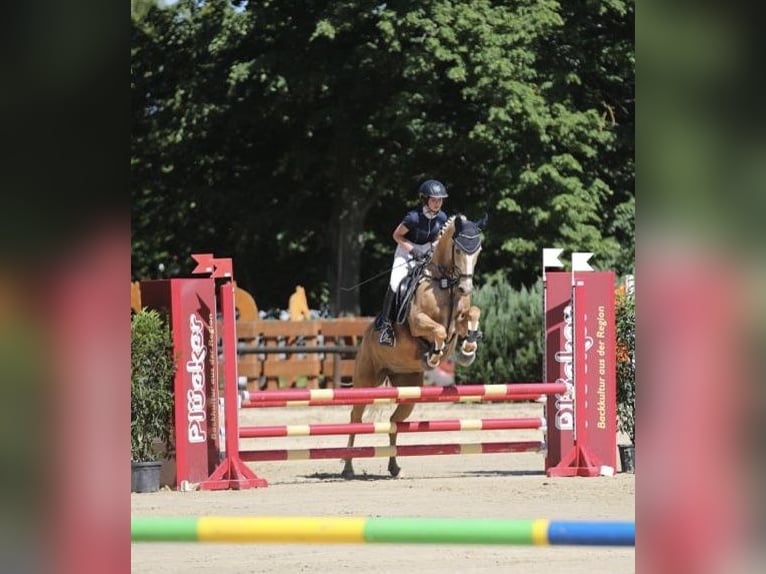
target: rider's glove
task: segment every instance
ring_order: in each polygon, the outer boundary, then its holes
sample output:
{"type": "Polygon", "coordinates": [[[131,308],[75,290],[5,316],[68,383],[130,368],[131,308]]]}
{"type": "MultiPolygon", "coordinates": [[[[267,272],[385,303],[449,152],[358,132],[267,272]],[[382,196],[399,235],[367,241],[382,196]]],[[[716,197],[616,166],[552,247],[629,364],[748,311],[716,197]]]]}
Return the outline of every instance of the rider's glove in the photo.
{"type": "Polygon", "coordinates": [[[432,250],[432,245],[428,243],[420,245],[415,243],[410,253],[415,260],[421,261],[427,258],[431,254],[432,250]]]}

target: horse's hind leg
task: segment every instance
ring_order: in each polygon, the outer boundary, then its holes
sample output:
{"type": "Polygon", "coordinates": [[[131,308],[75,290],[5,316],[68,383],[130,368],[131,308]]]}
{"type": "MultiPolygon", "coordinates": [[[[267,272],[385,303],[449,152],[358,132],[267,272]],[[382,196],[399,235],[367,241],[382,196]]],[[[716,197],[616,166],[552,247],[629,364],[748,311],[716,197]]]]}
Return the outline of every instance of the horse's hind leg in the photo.
{"type": "MultiPolygon", "coordinates": [[[[367,405],[361,404],[363,405],[354,405],[351,412],[350,421],[352,423],[360,423],[365,409],[367,405]]],[[[354,472],[351,457],[345,459],[344,467],[341,474],[342,478],[346,479],[350,479],[354,477],[354,472]]],[[[349,449],[354,446],[355,434],[349,434],[348,444],[347,445],[349,449]]]]}
{"type": "MultiPolygon", "coordinates": [[[[391,417],[390,420],[392,424],[404,421],[412,412],[415,406],[412,402],[408,404],[402,404],[398,405],[391,417]]],[[[389,460],[388,469],[392,477],[397,477],[401,470],[396,461],[396,456],[391,456],[389,460]]],[[[390,446],[395,448],[396,446],[397,432],[393,432],[389,434],[390,446]]]]}
{"type": "MultiPolygon", "coordinates": [[[[371,355],[372,345],[377,344],[377,340],[373,338],[372,325],[365,330],[365,335],[356,357],[353,379],[353,384],[354,388],[366,388],[375,386],[378,382],[379,375],[376,372],[371,355]]],[[[350,423],[360,423],[365,409],[367,405],[353,405],[350,417],[350,423]]],[[[346,479],[351,479],[354,475],[352,463],[352,456],[345,459],[341,476],[346,479]]],[[[353,447],[356,435],[349,433],[348,448],[353,447]]]]}
{"type": "MultiPolygon", "coordinates": [[[[397,375],[391,381],[394,386],[422,386],[423,382],[423,373],[412,373],[410,374],[403,374],[397,375]]],[[[413,410],[415,405],[414,403],[405,403],[397,406],[390,418],[392,425],[398,422],[403,422],[409,417],[413,410]]],[[[401,470],[397,463],[395,454],[389,460],[388,469],[392,477],[397,477],[401,470]]],[[[396,448],[397,433],[393,432],[389,434],[390,446],[396,448]]]]}

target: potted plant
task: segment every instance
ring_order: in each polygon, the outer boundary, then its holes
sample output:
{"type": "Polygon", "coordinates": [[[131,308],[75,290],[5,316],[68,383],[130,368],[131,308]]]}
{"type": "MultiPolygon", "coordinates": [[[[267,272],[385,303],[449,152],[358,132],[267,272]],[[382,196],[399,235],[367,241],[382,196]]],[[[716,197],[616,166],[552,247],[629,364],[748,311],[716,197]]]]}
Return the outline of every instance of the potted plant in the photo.
{"type": "Polygon", "coordinates": [[[626,472],[635,472],[635,409],[636,387],[635,375],[636,371],[635,348],[636,325],[635,320],[635,296],[633,292],[622,292],[617,294],[616,307],[617,363],[616,375],[617,379],[617,405],[618,429],[629,438],[630,444],[618,444],[622,470],[626,472]]]}
{"type": "Polygon", "coordinates": [[[174,359],[172,339],[167,322],[158,311],[144,308],[131,318],[131,492],[153,492],[159,490],[160,472],[163,454],[170,450],[172,436],[174,403],[173,384],[176,367],[174,359]]]}

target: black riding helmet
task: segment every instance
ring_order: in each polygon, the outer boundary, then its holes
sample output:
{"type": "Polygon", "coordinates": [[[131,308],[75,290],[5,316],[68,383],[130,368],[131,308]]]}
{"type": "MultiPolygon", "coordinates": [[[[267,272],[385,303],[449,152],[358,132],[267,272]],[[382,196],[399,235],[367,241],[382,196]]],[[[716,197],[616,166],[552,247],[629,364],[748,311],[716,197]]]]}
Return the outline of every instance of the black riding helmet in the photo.
{"type": "Polygon", "coordinates": [[[440,182],[433,179],[425,180],[420,186],[419,193],[423,198],[447,198],[448,196],[445,186],[440,182]]]}

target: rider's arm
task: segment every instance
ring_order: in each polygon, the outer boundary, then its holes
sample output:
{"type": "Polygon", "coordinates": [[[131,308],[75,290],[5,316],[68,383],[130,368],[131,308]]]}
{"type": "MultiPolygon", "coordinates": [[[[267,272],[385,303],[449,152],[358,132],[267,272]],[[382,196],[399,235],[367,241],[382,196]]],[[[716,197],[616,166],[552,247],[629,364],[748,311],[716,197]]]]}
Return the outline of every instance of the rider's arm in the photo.
{"type": "Polygon", "coordinates": [[[400,223],[394,231],[393,234],[393,238],[398,245],[402,247],[405,251],[409,253],[413,248],[413,244],[405,239],[405,235],[410,231],[403,223],[400,223]]]}

